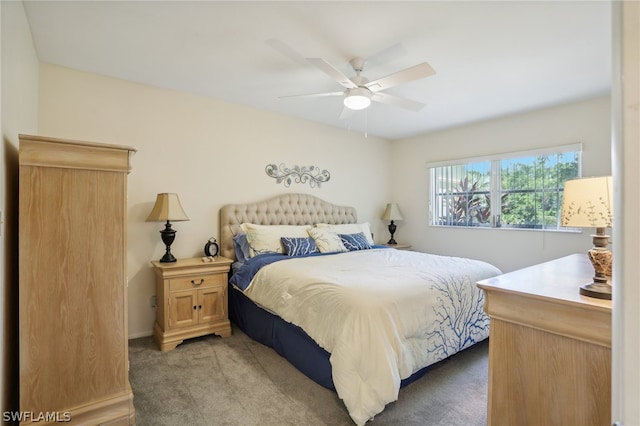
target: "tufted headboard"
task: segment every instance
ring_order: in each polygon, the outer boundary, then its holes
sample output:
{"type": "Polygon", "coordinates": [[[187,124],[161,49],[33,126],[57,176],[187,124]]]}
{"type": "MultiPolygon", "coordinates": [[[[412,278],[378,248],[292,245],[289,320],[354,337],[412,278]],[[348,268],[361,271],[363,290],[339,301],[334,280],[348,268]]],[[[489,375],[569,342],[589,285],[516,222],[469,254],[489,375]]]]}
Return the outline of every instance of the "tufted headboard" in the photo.
{"type": "Polygon", "coordinates": [[[355,208],[335,205],[311,195],[294,193],[280,195],[261,202],[245,204],[231,204],[222,207],[220,211],[220,255],[235,260],[235,253],[233,245],[233,237],[238,231],[240,225],[245,222],[266,225],[300,225],[320,223],[339,224],[357,223],[357,213],[355,208]]]}

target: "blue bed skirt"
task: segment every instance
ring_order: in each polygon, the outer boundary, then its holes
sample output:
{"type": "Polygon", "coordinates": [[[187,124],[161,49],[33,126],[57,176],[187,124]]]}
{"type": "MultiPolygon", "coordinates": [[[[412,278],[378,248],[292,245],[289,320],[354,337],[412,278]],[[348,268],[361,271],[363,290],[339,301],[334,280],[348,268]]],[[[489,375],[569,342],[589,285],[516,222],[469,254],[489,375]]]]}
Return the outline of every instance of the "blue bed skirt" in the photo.
{"type": "MultiPolygon", "coordinates": [[[[331,366],[329,361],[330,353],[322,348],[299,327],[285,321],[281,318],[264,310],[255,304],[239,290],[230,285],[229,290],[229,318],[246,334],[253,339],[267,346],[271,347],[304,374],[319,384],[329,389],[335,390],[332,378],[331,366]]],[[[401,386],[405,386],[424,375],[430,367],[428,366],[401,381],[401,386]]]]}

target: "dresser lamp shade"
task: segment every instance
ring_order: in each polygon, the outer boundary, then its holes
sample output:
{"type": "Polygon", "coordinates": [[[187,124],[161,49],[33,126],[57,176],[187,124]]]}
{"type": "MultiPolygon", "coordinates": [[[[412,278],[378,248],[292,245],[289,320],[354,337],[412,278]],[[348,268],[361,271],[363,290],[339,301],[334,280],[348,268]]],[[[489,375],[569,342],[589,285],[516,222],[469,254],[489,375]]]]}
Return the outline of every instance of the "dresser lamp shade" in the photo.
{"type": "Polygon", "coordinates": [[[603,299],[611,299],[612,253],[608,248],[609,242],[609,236],[605,234],[605,228],[612,226],[613,208],[613,200],[612,179],[609,175],[604,177],[585,178],[570,180],[565,183],[561,219],[561,225],[565,227],[575,227],[596,228],[596,233],[592,235],[593,241],[593,246],[587,253],[594,268],[595,274],[592,282],[581,286],[580,293],[587,296],[603,299]]]}
{"type": "Polygon", "coordinates": [[[176,258],[171,253],[170,248],[175,238],[176,231],[171,227],[171,221],[188,221],[189,219],[181,205],[178,195],[174,193],[158,193],[155,204],[146,221],[157,221],[162,222],[166,221],[164,229],[160,231],[162,240],[166,247],[165,255],[160,260],[160,262],[175,262],[176,258]]]}
{"type": "Polygon", "coordinates": [[[563,199],[561,222],[562,226],[575,227],[586,227],[603,228],[612,226],[612,209],[613,203],[612,180],[610,176],[603,177],[585,178],[570,180],[565,183],[563,199]]]}
{"type": "Polygon", "coordinates": [[[394,245],[398,244],[394,238],[394,235],[396,230],[396,226],[394,221],[402,221],[403,217],[399,207],[397,203],[388,203],[382,216],[381,220],[391,221],[388,227],[391,237],[387,244],[394,245]]]}

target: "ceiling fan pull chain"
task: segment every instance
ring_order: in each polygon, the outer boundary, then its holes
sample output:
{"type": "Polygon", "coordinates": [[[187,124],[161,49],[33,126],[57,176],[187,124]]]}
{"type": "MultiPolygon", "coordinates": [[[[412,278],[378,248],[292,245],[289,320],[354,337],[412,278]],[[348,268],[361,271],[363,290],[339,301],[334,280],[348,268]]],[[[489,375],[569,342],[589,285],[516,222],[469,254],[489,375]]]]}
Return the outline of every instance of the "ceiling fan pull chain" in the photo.
{"type": "Polygon", "coordinates": [[[365,138],[368,138],[368,110],[369,109],[365,110],[365,138]]]}

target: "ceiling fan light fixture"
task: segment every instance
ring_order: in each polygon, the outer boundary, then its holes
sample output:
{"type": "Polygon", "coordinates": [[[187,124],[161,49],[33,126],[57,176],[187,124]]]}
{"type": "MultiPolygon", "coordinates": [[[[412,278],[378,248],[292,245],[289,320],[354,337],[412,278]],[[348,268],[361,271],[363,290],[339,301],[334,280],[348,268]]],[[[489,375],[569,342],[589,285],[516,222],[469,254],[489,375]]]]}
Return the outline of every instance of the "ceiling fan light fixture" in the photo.
{"type": "Polygon", "coordinates": [[[352,110],[361,110],[366,108],[370,106],[371,102],[371,93],[368,89],[361,87],[356,87],[358,88],[348,89],[344,98],[344,105],[348,108],[352,110]]]}

